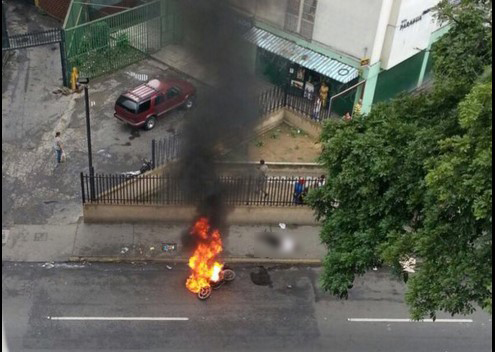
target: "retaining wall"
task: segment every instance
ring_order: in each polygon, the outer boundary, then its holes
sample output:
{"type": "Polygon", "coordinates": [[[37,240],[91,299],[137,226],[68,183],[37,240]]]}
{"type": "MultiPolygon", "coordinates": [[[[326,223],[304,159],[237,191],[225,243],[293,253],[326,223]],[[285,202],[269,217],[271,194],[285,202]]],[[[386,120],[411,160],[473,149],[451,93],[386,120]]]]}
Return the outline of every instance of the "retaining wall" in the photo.
{"type": "MultiPolygon", "coordinates": [[[[163,206],[141,205],[96,205],[86,204],[84,207],[84,223],[148,223],[152,222],[167,223],[189,222],[199,215],[195,207],[187,206],[163,206]]],[[[277,224],[281,223],[303,225],[318,225],[312,209],[305,207],[237,207],[230,210],[227,216],[227,222],[231,225],[260,224],[277,224]]]]}

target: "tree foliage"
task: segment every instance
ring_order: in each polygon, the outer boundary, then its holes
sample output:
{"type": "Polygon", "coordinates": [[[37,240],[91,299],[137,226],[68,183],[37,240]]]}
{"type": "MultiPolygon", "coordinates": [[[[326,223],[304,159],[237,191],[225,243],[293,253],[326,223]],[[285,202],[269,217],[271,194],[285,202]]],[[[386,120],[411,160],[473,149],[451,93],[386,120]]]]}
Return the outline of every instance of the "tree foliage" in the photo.
{"type": "Polygon", "coordinates": [[[309,195],[308,200],[324,223],[321,236],[330,251],[325,259],[321,286],[336,295],[346,298],[356,276],[363,274],[374,267],[387,264],[409,284],[406,299],[414,318],[435,317],[438,310],[455,314],[472,312],[476,304],[491,310],[492,238],[491,202],[492,88],[491,74],[482,75],[492,58],[484,49],[491,48],[491,35],[485,29],[490,25],[482,7],[491,8],[491,2],[463,0],[456,8],[443,1],[439,7],[439,19],[451,21],[452,29],[434,48],[436,84],[432,91],[419,95],[402,96],[390,102],[375,106],[369,115],[356,118],[350,122],[331,121],[325,126],[321,139],[325,147],[320,160],[327,166],[329,183],[309,195]],[[412,257],[417,259],[416,273],[409,278],[400,262],[412,257]],[[464,60],[462,70],[454,69],[459,60],[464,60]],[[471,40],[476,37],[475,51],[471,40]]]}

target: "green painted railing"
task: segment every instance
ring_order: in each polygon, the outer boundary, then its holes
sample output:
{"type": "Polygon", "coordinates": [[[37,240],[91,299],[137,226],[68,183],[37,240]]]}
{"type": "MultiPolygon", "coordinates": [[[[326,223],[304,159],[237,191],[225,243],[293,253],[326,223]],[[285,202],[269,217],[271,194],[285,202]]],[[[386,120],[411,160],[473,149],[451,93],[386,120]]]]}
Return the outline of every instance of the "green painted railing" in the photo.
{"type": "Polygon", "coordinates": [[[89,3],[82,4],[78,1],[72,2],[64,24],[66,43],[67,68],[69,77],[73,67],[77,67],[81,76],[92,78],[111,72],[143,59],[146,55],[159,50],[163,46],[177,39],[177,0],[157,0],[110,15],[92,20],[100,15],[101,6],[89,3]]]}

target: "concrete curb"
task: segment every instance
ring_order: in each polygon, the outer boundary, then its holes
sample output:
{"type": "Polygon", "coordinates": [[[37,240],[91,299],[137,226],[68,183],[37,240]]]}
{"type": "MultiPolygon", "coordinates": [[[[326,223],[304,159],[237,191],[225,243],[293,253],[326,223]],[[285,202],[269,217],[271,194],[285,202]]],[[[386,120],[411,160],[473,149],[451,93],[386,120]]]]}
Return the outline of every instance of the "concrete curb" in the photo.
{"type": "MultiPolygon", "coordinates": [[[[187,264],[189,259],[187,258],[145,258],[139,257],[135,258],[129,257],[127,258],[111,256],[71,256],[69,258],[69,262],[79,262],[102,263],[140,263],[144,262],[170,264],[187,264]]],[[[224,261],[229,264],[239,264],[262,265],[270,265],[313,266],[317,267],[322,266],[322,260],[318,259],[283,259],[261,258],[229,257],[231,258],[223,258],[224,261]]]]}

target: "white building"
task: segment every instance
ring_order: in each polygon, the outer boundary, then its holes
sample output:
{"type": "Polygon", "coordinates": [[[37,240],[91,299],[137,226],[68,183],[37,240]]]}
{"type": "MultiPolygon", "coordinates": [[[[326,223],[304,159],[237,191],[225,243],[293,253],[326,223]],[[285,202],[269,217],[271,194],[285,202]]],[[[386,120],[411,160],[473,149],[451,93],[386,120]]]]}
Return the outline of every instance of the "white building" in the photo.
{"type": "Polygon", "coordinates": [[[331,85],[331,95],[363,82],[352,90],[345,109],[359,100],[363,99],[363,111],[368,113],[373,103],[386,100],[405,90],[410,90],[422,85],[431,63],[429,52],[432,43],[446,32],[446,28],[440,28],[434,17],[433,9],[440,0],[252,0],[248,2],[244,0],[231,0],[235,9],[250,18],[254,26],[247,35],[248,39],[257,45],[258,49],[257,67],[265,65],[283,67],[277,70],[268,68],[265,73],[274,71],[279,80],[285,74],[291,76],[288,81],[300,86],[296,76],[299,66],[307,71],[303,80],[313,79],[319,75],[331,85]]]}

